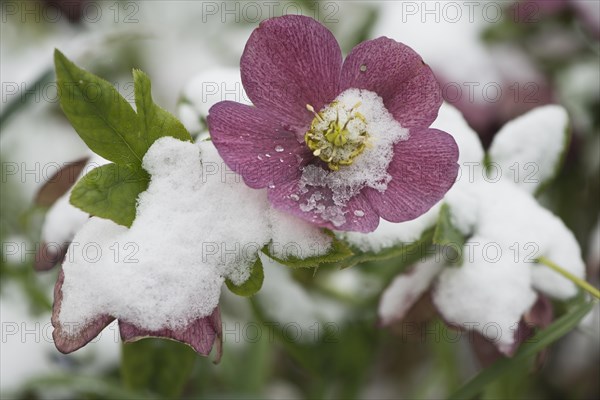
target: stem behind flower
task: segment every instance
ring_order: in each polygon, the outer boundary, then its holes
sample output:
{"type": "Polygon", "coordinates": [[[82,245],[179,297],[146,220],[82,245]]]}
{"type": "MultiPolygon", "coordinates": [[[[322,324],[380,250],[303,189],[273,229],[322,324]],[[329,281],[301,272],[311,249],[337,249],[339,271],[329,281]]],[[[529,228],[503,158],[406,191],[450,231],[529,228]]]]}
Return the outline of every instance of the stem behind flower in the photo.
{"type": "Polygon", "coordinates": [[[582,289],[586,291],[600,300],[600,291],[586,281],[579,278],[567,271],[550,260],[544,257],[537,258],[537,262],[547,266],[571,281],[582,289]]]}

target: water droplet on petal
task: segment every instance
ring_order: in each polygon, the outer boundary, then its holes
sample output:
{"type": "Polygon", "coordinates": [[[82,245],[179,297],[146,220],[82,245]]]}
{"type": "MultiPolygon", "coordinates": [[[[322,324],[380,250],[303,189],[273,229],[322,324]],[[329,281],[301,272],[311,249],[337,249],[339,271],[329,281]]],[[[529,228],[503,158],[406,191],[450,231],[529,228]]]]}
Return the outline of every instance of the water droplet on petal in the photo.
{"type": "Polygon", "coordinates": [[[282,163],[285,161],[281,158],[279,158],[279,161],[282,163]]]}
{"type": "Polygon", "coordinates": [[[273,189],[276,187],[275,184],[272,183],[268,185],[268,188],[273,189]]]}
{"type": "Polygon", "coordinates": [[[271,156],[271,155],[267,153],[264,155],[268,158],[272,157],[271,156]]]}
{"type": "Polygon", "coordinates": [[[275,148],[275,151],[278,152],[283,152],[284,150],[284,149],[281,145],[277,145],[275,148]]]}
{"type": "Polygon", "coordinates": [[[262,162],[263,158],[259,155],[257,156],[258,160],[261,160],[262,162]]]}
{"type": "Polygon", "coordinates": [[[363,217],[365,215],[364,211],[360,210],[355,210],[354,213],[355,216],[359,217],[363,217]]]}
{"type": "Polygon", "coordinates": [[[366,72],[367,68],[366,64],[362,64],[359,69],[360,69],[361,72],[366,72]]]}
{"type": "Polygon", "coordinates": [[[292,200],[297,201],[299,201],[300,198],[299,197],[297,194],[292,194],[289,196],[292,200]]]}

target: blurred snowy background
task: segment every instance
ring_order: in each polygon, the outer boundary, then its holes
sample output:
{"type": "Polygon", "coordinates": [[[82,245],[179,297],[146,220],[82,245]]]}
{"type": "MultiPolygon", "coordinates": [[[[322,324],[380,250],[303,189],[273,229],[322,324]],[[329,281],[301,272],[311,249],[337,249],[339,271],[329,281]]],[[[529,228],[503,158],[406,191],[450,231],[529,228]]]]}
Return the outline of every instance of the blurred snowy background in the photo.
{"type": "MultiPolygon", "coordinates": [[[[112,82],[127,99],[133,101],[132,67],[143,69],[151,78],[156,102],[180,117],[190,130],[201,134],[209,105],[224,99],[244,101],[242,89],[229,78],[206,79],[217,71],[237,66],[247,37],[262,19],[291,13],[312,16],[331,28],[345,52],[363,40],[385,35],[407,44],[420,53],[439,79],[445,99],[459,108],[487,146],[502,124],[535,107],[556,102],[568,108],[573,134],[560,175],[539,201],[562,218],[582,246],[589,281],[598,284],[600,269],[599,189],[600,185],[600,2],[596,0],[500,1],[230,1],[133,1],[121,0],[1,1],[1,62],[2,100],[0,104],[1,216],[0,234],[2,242],[0,301],[2,328],[0,383],[1,398],[118,398],[147,395],[128,392],[119,382],[120,346],[117,329],[109,327],[98,340],[73,355],[61,355],[52,345],[50,313],[56,270],[35,274],[33,267],[47,206],[35,196],[61,165],[90,156],[87,149],[60,111],[53,74],[52,51],[57,47],[79,65],[112,82]]],[[[376,328],[376,301],[382,289],[369,268],[319,272],[314,280],[311,271],[290,271],[266,264],[265,285],[252,307],[243,299],[223,294],[225,356],[218,367],[199,357],[193,378],[183,394],[188,397],[341,398],[442,398],[479,368],[465,338],[455,343],[434,334],[441,325],[433,323],[425,340],[376,328]],[[261,317],[292,328],[272,335],[265,331],[256,334],[257,306],[267,313],[261,317]]],[[[598,335],[600,320],[596,314],[551,349],[543,366],[534,376],[518,369],[488,392],[489,397],[596,398],[600,395],[598,335]]],[[[59,220],[54,230],[69,230],[68,221],[59,220]]]]}

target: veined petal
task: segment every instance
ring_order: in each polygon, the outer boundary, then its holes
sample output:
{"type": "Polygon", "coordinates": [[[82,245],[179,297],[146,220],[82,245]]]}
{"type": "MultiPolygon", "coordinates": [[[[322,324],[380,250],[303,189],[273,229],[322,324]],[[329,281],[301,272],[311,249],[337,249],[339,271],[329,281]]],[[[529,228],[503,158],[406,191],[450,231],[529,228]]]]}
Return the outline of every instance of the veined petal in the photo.
{"type": "Polygon", "coordinates": [[[380,38],[364,42],[356,46],[347,57],[343,65],[341,79],[341,91],[351,88],[365,89],[376,93],[381,96],[387,109],[404,128],[421,127],[427,127],[435,120],[442,101],[441,89],[431,69],[414,50],[407,46],[386,37],[380,38]]]}
{"type": "Polygon", "coordinates": [[[388,168],[388,172],[392,177],[384,193],[371,188],[365,188],[363,192],[377,213],[383,218],[392,222],[401,222],[414,219],[427,211],[441,199],[455,182],[458,171],[458,148],[453,138],[447,133],[434,129],[423,129],[419,130],[411,130],[409,140],[398,142],[394,147],[394,156],[388,168]]]}
{"type": "Polygon", "coordinates": [[[215,363],[220,360],[222,352],[222,327],[219,307],[217,307],[209,316],[197,319],[181,329],[164,329],[153,331],[141,329],[130,323],[123,321],[119,321],[119,327],[121,338],[124,342],[132,342],[149,337],[165,338],[175,340],[186,344],[190,346],[198,353],[204,356],[209,356],[215,342],[217,345],[217,353],[215,363]]]}
{"type": "Polygon", "coordinates": [[[274,115],[297,130],[307,128],[314,116],[305,108],[308,103],[318,110],[334,99],[339,92],[339,83],[342,60],[341,50],[334,36],[328,29],[312,18],[295,15],[288,15],[265,20],[252,33],[246,45],[240,64],[243,85],[252,103],[274,115]]]}
{"type": "Polygon", "coordinates": [[[483,164],[484,154],[484,150],[478,135],[469,125],[460,111],[456,108],[448,103],[443,103],[439,111],[437,119],[432,123],[431,128],[438,129],[447,132],[453,137],[459,148],[459,163],[464,170],[463,172],[467,174],[469,166],[475,163],[483,164]]]}
{"type": "Polygon", "coordinates": [[[300,166],[304,165],[313,157],[306,145],[299,143],[294,133],[287,130],[274,118],[268,113],[258,108],[224,100],[211,108],[208,118],[208,122],[213,142],[227,166],[241,175],[247,185],[253,188],[263,188],[276,183],[297,179],[301,173],[300,166]]]}
{"type": "Polygon", "coordinates": [[[56,347],[61,353],[68,354],[84,346],[96,337],[107,326],[115,319],[107,315],[101,315],[95,318],[91,321],[86,322],[83,328],[81,327],[82,321],[71,321],[67,324],[59,322],[58,316],[61,308],[63,295],[62,292],[62,287],[64,280],[64,274],[61,268],[54,290],[54,301],[51,320],[54,330],[52,336],[56,347]]]}

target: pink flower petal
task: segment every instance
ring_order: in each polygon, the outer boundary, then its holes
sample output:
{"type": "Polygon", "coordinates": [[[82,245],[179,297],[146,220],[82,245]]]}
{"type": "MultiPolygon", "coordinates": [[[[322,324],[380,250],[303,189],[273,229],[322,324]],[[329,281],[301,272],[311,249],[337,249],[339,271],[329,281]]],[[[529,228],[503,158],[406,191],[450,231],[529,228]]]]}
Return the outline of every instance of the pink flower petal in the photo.
{"type": "Polygon", "coordinates": [[[66,354],[70,353],[84,346],[92,340],[107,326],[115,319],[107,315],[101,315],[89,322],[82,328],[80,323],[76,321],[66,324],[61,324],[58,317],[60,312],[62,300],[62,287],[64,280],[64,274],[61,268],[54,290],[54,301],[51,321],[54,328],[53,335],[54,344],[59,351],[66,354]]]}
{"type": "Polygon", "coordinates": [[[540,293],[538,296],[537,300],[529,311],[525,315],[524,313],[523,319],[526,324],[540,328],[545,328],[550,325],[554,318],[554,310],[551,302],[548,297],[540,293]]]}
{"type": "MultiPolygon", "coordinates": [[[[492,364],[502,356],[511,357],[515,354],[521,344],[525,343],[528,340],[535,334],[535,328],[545,328],[553,321],[553,307],[551,302],[545,295],[539,294],[536,301],[528,312],[525,313],[519,322],[517,328],[514,333],[514,342],[508,347],[500,346],[486,338],[478,332],[475,332],[473,346],[476,354],[481,364],[485,368],[492,364]]],[[[545,357],[546,353],[546,348],[537,355],[537,362],[541,363],[545,357]]]]}
{"type": "Polygon", "coordinates": [[[477,331],[472,331],[468,333],[471,342],[471,346],[480,364],[483,368],[487,368],[503,356],[503,353],[501,353],[495,343],[488,339],[479,332],[477,331]]]}
{"type": "Polygon", "coordinates": [[[198,353],[208,357],[216,341],[217,347],[216,363],[220,360],[222,352],[222,327],[219,308],[217,306],[210,316],[197,319],[184,328],[176,330],[168,329],[163,329],[155,331],[151,331],[139,328],[132,324],[124,321],[119,321],[120,336],[125,343],[132,342],[149,337],[165,338],[175,340],[187,344],[191,347],[198,353]]]}
{"type": "Polygon", "coordinates": [[[57,243],[50,243],[42,242],[40,247],[36,255],[34,263],[34,269],[37,271],[47,271],[51,269],[56,265],[62,262],[67,251],[68,247],[68,242],[61,245],[57,243]]]}
{"type": "Polygon", "coordinates": [[[452,186],[457,177],[458,169],[458,148],[452,136],[436,129],[412,129],[408,140],[397,143],[394,148],[394,157],[388,169],[388,173],[393,177],[384,193],[366,187],[363,191],[372,206],[381,217],[391,222],[401,222],[413,219],[423,214],[439,201],[452,186]]]}
{"type": "Polygon", "coordinates": [[[271,184],[298,179],[301,173],[300,166],[304,165],[313,157],[305,143],[299,143],[295,135],[287,130],[268,113],[258,108],[224,100],[211,108],[208,118],[208,122],[213,142],[219,153],[229,167],[240,174],[248,186],[254,188],[264,188],[271,184]]]}
{"type": "Polygon", "coordinates": [[[305,129],[313,119],[313,115],[305,109],[308,103],[318,110],[333,100],[339,92],[339,80],[342,62],[341,50],[334,36],[328,29],[312,18],[295,15],[287,15],[266,20],[252,33],[246,45],[240,64],[243,85],[253,104],[279,117],[282,122],[288,123],[297,131],[305,129]]]}
{"type": "Polygon", "coordinates": [[[354,197],[350,199],[344,207],[334,206],[331,189],[318,187],[320,188],[309,187],[307,192],[303,194],[299,194],[299,181],[283,182],[268,190],[269,200],[273,206],[281,210],[297,216],[311,223],[325,228],[343,231],[372,232],[379,225],[379,217],[375,212],[363,194],[360,193],[354,197]],[[327,207],[333,207],[338,212],[343,214],[344,223],[340,225],[335,225],[330,219],[325,216],[329,212],[322,213],[315,210],[305,211],[301,210],[301,205],[305,205],[309,203],[309,199],[318,191],[324,199],[319,202],[327,207]]]}
{"type": "Polygon", "coordinates": [[[343,65],[341,79],[341,91],[351,88],[365,89],[376,93],[381,96],[387,109],[404,128],[419,127],[427,127],[436,119],[438,111],[443,101],[439,84],[430,68],[414,50],[403,44],[385,37],[363,42],[356,46],[347,57],[343,65]]]}

